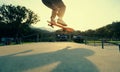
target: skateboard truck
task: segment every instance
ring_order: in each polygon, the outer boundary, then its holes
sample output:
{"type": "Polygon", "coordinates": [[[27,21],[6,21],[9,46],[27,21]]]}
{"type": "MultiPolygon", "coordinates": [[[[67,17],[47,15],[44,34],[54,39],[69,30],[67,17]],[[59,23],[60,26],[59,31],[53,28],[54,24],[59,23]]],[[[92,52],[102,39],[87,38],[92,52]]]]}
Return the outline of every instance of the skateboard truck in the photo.
{"type": "Polygon", "coordinates": [[[52,27],[53,28],[54,28],[53,24],[48,24],[48,26],[52,27]]]}

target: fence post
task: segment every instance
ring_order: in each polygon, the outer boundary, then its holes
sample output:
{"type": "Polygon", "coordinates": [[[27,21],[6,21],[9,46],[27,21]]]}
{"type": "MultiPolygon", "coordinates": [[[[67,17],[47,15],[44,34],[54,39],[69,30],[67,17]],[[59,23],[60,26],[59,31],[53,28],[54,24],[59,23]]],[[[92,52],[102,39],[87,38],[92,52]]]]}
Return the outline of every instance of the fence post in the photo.
{"type": "Polygon", "coordinates": [[[39,42],[39,34],[37,34],[36,41],[39,42]]]}
{"type": "Polygon", "coordinates": [[[94,46],[96,46],[96,43],[94,38],[94,46]]]}
{"type": "Polygon", "coordinates": [[[103,38],[101,42],[102,44],[102,49],[104,49],[104,40],[103,38]]]}
{"type": "Polygon", "coordinates": [[[87,45],[87,39],[85,37],[85,45],[87,45]]]}
{"type": "Polygon", "coordinates": [[[120,43],[119,45],[119,53],[120,51],[120,43]]]}

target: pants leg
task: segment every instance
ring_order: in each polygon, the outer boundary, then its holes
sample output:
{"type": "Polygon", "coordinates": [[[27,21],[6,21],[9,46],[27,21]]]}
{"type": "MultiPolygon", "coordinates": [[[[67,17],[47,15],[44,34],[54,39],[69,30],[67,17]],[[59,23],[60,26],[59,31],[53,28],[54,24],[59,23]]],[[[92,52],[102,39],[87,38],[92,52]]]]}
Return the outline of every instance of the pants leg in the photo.
{"type": "Polygon", "coordinates": [[[56,15],[57,16],[62,19],[62,18],[64,15],[66,7],[62,1],[63,0],[42,0],[42,1],[45,5],[51,9],[52,9],[51,19],[55,19],[56,15]]]}
{"type": "Polygon", "coordinates": [[[64,15],[66,8],[66,7],[62,0],[59,0],[58,4],[57,4],[59,9],[58,12],[58,14],[57,14],[60,19],[62,19],[62,18],[64,15]]]}

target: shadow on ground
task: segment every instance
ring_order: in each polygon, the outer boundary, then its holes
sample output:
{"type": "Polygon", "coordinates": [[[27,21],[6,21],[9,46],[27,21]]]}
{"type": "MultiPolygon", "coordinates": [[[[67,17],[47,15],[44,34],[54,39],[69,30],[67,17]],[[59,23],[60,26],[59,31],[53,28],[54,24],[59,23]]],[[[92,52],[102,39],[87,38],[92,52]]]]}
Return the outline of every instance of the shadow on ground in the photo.
{"type": "Polygon", "coordinates": [[[9,55],[3,56],[0,57],[0,72],[21,72],[26,71],[31,69],[31,70],[35,68],[42,67],[46,65],[48,65],[59,61],[60,62],[55,68],[50,71],[51,72],[99,72],[99,69],[90,61],[85,57],[87,57],[93,55],[94,53],[93,51],[83,48],[77,48],[73,49],[69,47],[68,47],[64,48],[64,49],[52,52],[44,53],[36,54],[32,55],[16,56],[18,54],[26,53],[29,52],[33,51],[31,50],[26,51],[13,54],[9,55]]]}

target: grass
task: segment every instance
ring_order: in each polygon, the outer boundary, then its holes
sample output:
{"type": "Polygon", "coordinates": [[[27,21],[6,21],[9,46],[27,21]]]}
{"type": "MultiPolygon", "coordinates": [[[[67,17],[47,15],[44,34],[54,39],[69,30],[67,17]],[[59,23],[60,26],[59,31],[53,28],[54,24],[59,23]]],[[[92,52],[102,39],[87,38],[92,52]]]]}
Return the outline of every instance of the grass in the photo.
{"type": "Polygon", "coordinates": [[[112,43],[116,43],[120,44],[120,41],[108,41],[112,43]]]}
{"type": "MultiPolygon", "coordinates": [[[[93,41],[95,40],[89,40],[86,42],[91,43],[95,43],[93,42],[97,43],[101,43],[101,41],[97,40],[93,41]]],[[[120,41],[108,41],[106,42],[116,43],[120,43],[120,41]]]]}

